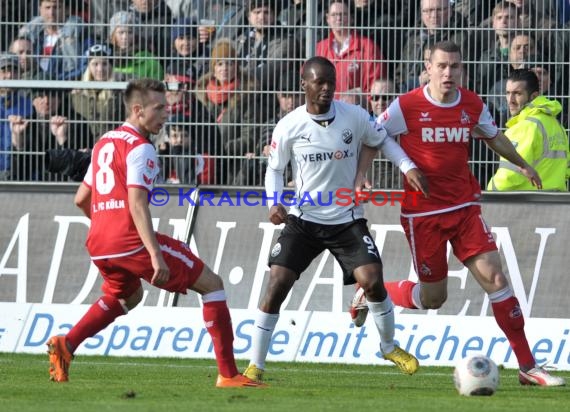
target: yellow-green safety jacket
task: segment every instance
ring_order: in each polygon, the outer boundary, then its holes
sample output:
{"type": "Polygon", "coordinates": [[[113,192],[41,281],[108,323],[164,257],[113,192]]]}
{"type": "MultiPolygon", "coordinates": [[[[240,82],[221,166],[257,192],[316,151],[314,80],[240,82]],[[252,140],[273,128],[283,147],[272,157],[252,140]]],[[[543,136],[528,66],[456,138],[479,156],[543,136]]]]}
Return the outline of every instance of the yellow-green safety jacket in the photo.
{"type": "MultiPolygon", "coordinates": [[[[549,99],[543,96],[539,96],[534,99],[517,115],[513,117],[506,123],[507,129],[505,134],[513,144],[518,152],[538,173],[542,181],[543,190],[556,191],[567,191],[567,180],[570,175],[569,163],[570,159],[568,134],[555,117],[561,112],[562,106],[558,101],[549,99]]],[[[498,170],[488,183],[487,190],[510,191],[537,190],[526,177],[519,172],[519,168],[501,157],[498,170]]]]}

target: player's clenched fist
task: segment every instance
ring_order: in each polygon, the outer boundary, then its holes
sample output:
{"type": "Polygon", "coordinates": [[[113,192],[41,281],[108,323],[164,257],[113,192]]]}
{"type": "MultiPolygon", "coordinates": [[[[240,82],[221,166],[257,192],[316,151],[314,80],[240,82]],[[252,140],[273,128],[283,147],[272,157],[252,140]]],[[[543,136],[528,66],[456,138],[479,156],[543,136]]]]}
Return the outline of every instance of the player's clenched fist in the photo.
{"type": "Polygon", "coordinates": [[[284,206],[280,204],[271,207],[269,213],[269,219],[273,224],[278,225],[287,221],[287,212],[284,206]]]}

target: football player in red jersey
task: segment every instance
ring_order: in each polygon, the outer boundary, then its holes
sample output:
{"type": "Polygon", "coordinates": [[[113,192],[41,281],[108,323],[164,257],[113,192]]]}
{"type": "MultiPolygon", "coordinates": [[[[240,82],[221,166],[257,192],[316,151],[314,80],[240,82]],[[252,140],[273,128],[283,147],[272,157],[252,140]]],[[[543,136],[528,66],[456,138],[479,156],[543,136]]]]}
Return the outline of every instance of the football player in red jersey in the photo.
{"type": "MultiPolygon", "coordinates": [[[[480,186],[468,167],[469,137],[480,138],[492,149],[510,162],[537,187],[541,189],[541,180],[537,173],[517,152],[506,136],[498,130],[485,104],[474,92],[459,87],[463,72],[460,47],[450,41],[433,44],[426,66],[430,79],[429,83],[397,98],[378,119],[391,136],[400,135],[401,146],[427,178],[430,186],[430,197],[419,197],[415,204],[402,204],[401,221],[409,243],[415,269],[420,283],[409,281],[387,282],[385,286],[395,305],[413,309],[439,309],[447,299],[447,242],[451,243],[455,255],[470,271],[489,297],[497,323],[506,336],[519,364],[519,380],[521,384],[548,386],[561,386],[565,384],[564,379],[551,375],[536,363],[524,331],[524,317],[503,270],[495,241],[481,214],[480,197],[480,186]]],[[[404,182],[406,191],[410,190],[409,184],[404,182]]],[[[353,319],[361,319],[352,312],[353,319]]]]}
{"type": "Polygon", "coordinates": [[[99,270],[104,280],[102,288],[103,294],[72,329],[64,336],[52,336],[47,343],[50,362],[50,379],[59,382],[67,381],[69,368],[74,352],[82,342],[105,328],[119,316],[124,315],[141,301],[143,294],[141,279],[170,292],[186,293],[189,288],[202,295],[204,322],[213,342],[219,372],[216,387],[254,387],[263,386],[238,373],[233,352],[233,332],[222,279],[193,254],[185,243],[153,231],[148,195],[159,171],[156,151],[149,139],[150,135],[158,133],[168,119],[165,84],[152,78],[130,81],[125,91],[124,100],[128,115],[125,123],[117,129],[104,134],[94,147],[90,166],[75,196],[75,203],[91,221],[86,246],[91,258],[99,270]]]}

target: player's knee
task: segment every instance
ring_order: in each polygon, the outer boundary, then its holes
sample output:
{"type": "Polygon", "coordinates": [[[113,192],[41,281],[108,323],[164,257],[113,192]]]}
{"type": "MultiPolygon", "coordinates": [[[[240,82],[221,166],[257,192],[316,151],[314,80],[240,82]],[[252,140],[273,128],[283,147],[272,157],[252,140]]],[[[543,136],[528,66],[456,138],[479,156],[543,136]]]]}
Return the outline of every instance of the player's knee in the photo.
{"type": "Polygon", "coordinates": [[[224,289],[224,285],[223,280],[220,276],[212,272],[212,285],[214,290],[222,290],[224,289]]]}
{"type": "Polygon", "coordinates": [[[427,309],[438,309],[442,307],[445,302],[447,298],[447,294],[443,295],[431,296],[421,296],[421,302],[424,308],[427,309]]]}
{"type": "Polygon", "coordinates": [[[207,292],[219,290],[223,290],[224,286],[223,279],[219,275],[212,271],[209,267],[205,266],[202,275],[204,281],[206,281],[208,290],[207,292]]]}
{"type": "Polygon", "coordinates": [[[144,288],[140,287],[130,296],[122,300],[124,305],[129,311],[136,307],[142,300],[143,296],[143,289],[144,288]]]}
{"type": "Polygon", "coordinates": [[[369,300],[378,302],[382,301],[386,298],[387,294],[386,290],[383,283],[381,276],[367,278],[365,282],[359,283],[364,291],[365,295],[369,300]]]}
{"type": "Polygon", "coordinates": [[[275,265],[271,267],[268,289],[275,290],[290,290],[297,279],[298,278],[297,274],[290,269],[282,267],[276,267],[275,265]]]}
{"type": "Polygon", "coordinates": [[[269,282],[262,300],[259,307],[261,310],[267,313],[279,313],[280,308],[294,284],[298,276],[295,272],[285,267],[273,265],[271,268],[269,282]]]}

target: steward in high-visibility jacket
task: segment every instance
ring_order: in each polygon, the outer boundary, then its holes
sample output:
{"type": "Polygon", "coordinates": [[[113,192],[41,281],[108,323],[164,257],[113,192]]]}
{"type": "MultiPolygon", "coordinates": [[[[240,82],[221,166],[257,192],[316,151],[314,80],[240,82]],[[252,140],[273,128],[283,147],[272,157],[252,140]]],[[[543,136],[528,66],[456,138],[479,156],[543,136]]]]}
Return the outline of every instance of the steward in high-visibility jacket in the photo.
{"type": "MultiPolygon", "coordinates": [[[[555,100],[550,100],[543,96],[538,96],[506,123],[507,129],[505,134],[513,144],[518,152],[538,173],[542,181],[542,190],[553,191],[567,191],[567,180],[570,175],[569,163],[570,161],[569,140],[565,130],[555,117],[563,110],[561,104],[555,100]]],[[[498,170],[488,183],[487,190],[504,191],[528,191],[537,190],[526,177],[520,173],[518,167],[501,157],[498,170]]]]}

